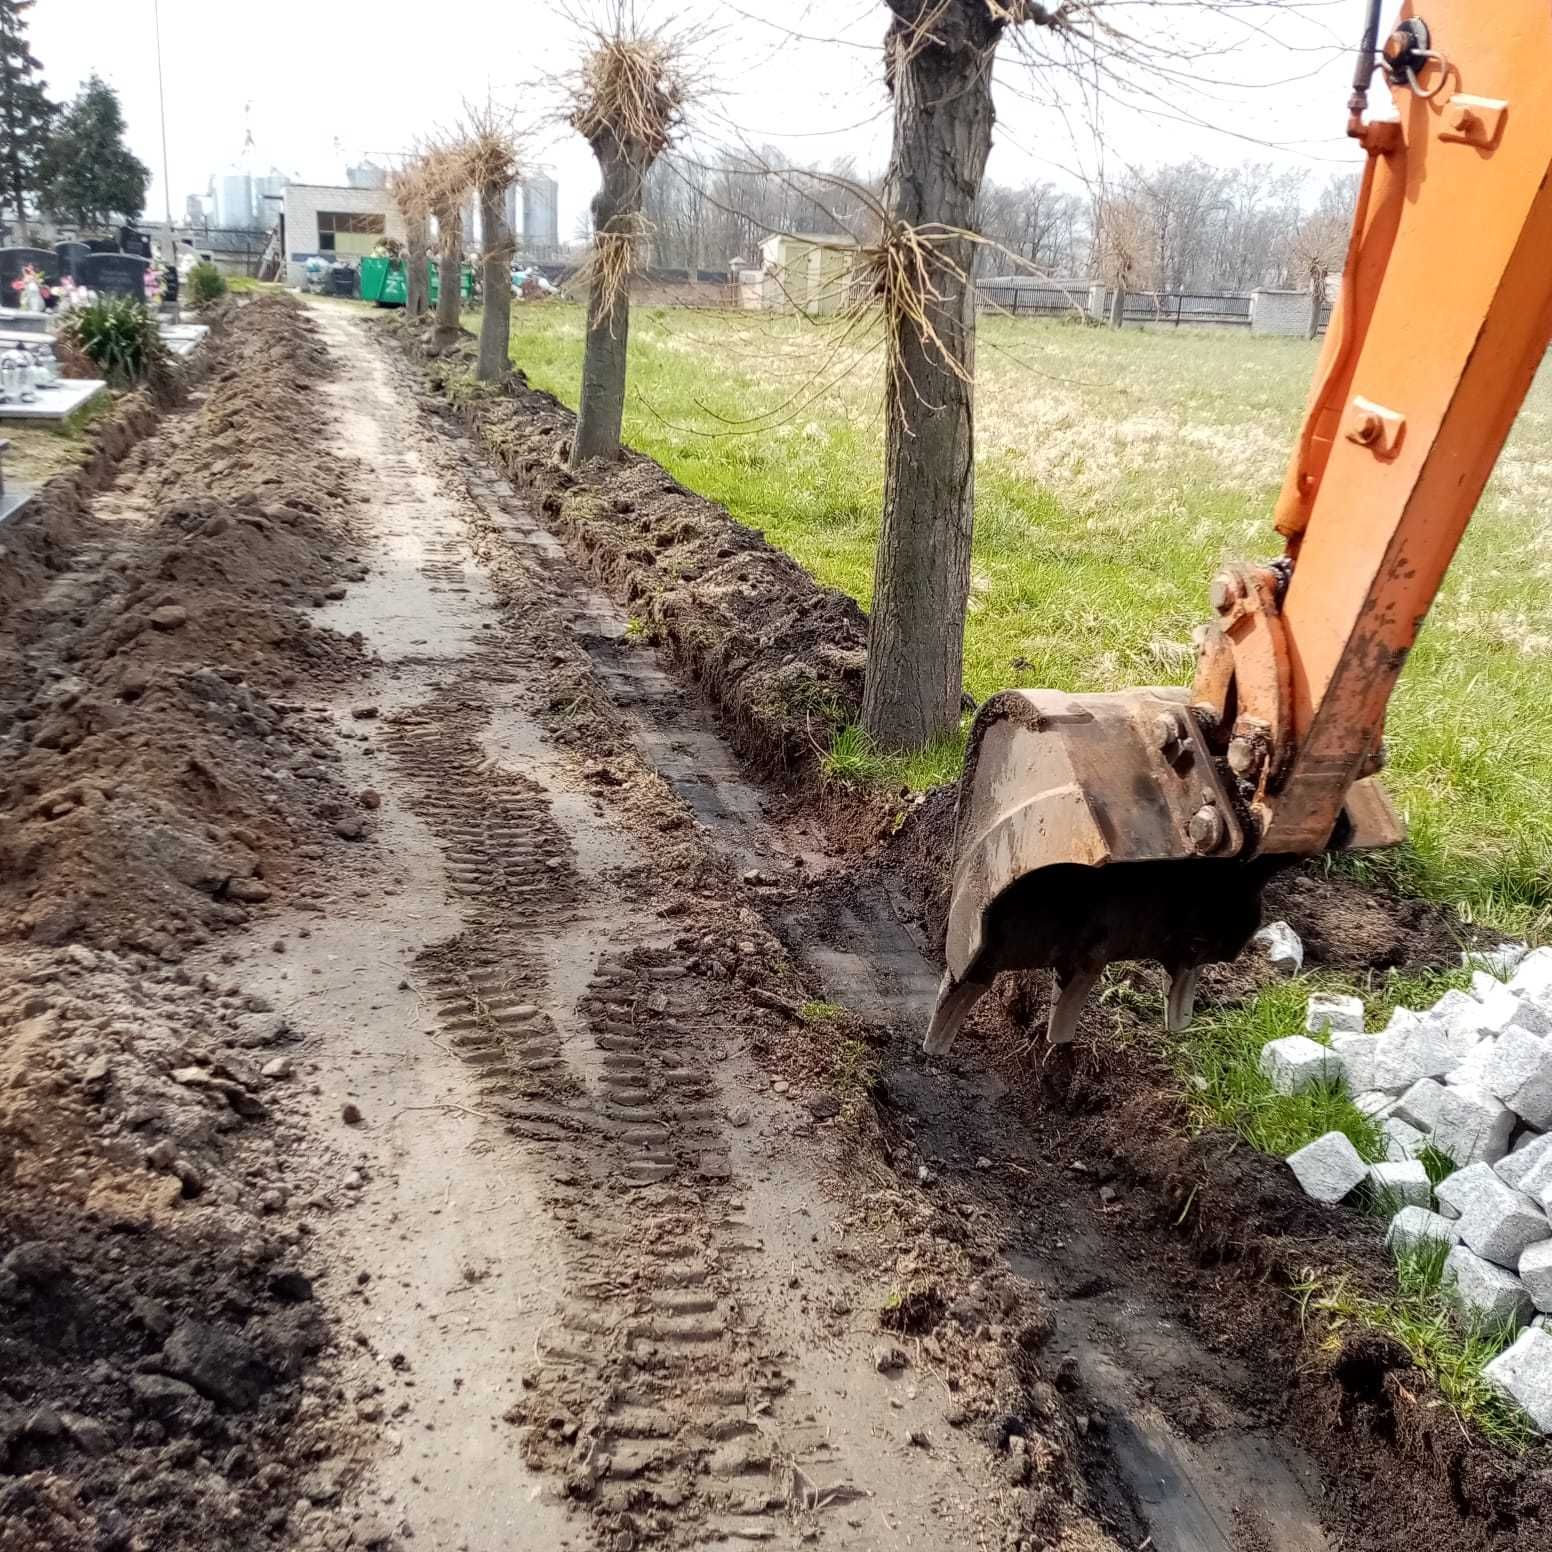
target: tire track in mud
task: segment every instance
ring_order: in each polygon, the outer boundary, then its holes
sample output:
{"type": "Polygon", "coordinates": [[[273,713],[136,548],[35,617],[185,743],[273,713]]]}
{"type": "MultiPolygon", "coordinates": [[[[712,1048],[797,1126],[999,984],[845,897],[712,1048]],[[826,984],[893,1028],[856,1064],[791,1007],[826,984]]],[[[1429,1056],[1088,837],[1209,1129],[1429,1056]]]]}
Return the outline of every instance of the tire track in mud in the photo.
{"type": "MultiPolygon", "coordinates": [[[[636,1537],[730,1548],[773,1540],[782,1521],[851,1498],[822,1429],[806,1440],[777,1425],[772,1408],[791,1389],[780,1362],[764,1353],[738,1289],[761,1247],[734,1191],[729,1141],[714,1079],[695,1059],[696,1019],[712,991],[691,969],[691,954],[665,946],[618,946],[633,933],[617,913],[582,898],[575,853],[541,786],[489,760],[480,739],[493,714],[488,687],[522,681],[526,654],[507,640],[483,647],[454,682],[383,722],[383,745],[417,795],[411,806],[439,839],[466,924],[459,936],[424,949],[417,959],[443,1040],[476,1074],[483,1101],[514,1136],[547,1149],[552,1185],[546,1201],[572,1247],[567,1285],[526,1380],[533,1401],[515,1420],[529,1425],[524,1455],[594,1514],[601,1546],[633,1545],[636,1537]],[[556,1025],[543,943],[558,933],[600,947],[602,955],[572,1013],[586,1053],[556,1025]]],[[[447,583],[463,575],[456,546],[448,545],[423,570],[447,583]]]]}

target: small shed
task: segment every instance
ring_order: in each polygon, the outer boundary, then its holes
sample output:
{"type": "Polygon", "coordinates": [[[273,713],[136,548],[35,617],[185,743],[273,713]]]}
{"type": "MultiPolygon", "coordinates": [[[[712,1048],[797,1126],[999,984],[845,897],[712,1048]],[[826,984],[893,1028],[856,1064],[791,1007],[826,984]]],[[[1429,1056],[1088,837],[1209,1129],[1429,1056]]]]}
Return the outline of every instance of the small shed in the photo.
{"type": "Polygon", "coordinates": [[[761,244],[762,306],[773,310],[792,309],[815,315],[832,314],[842,310],[847,302],[858,243],[845,234],[781,233],[771,235],[761,244]]]}

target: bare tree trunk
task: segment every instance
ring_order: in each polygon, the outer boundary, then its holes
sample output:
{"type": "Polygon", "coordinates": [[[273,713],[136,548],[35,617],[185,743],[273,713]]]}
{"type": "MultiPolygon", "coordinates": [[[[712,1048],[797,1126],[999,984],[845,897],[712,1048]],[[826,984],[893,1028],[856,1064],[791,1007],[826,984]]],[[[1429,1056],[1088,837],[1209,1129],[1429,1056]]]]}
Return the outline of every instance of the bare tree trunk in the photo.
{"type": "Polygon", "coordinates": [[[476,379],[483,382],[503,382],[510,373],[511,273],[512,239],[506,225],[503,204],[504,189],[488,184],[480,193],[483,258],[483,282],[484,298],[476,379]]]}
{"type": "MultiPolygon", "coordinates": [[[[589,291],[586,338],[579,409],[570,462],[573,468],[592,458],[613,458],[620,449],[625,395],[630,305],[628,272],[617,284],[604,283],[600,271],[610,266],[607,260],[596,265],[589,291]]],[[[641,144],[609,135],[593,143],[604,181],[592,204],[594,240],[601,257],[609,244],[635,244],[649,159],[641,144]]]]}
{"type": "Polygon", "coordinates": [[[461,299],[462,237],[461,217],[456,207],[439,216],[438,296],[436,307],[436,325],[433,340],[434,347],[447,347],[458,338],[461,299]]]}
{"type": "MultiPolygon", "coordinates": [[[[950,237],[934,245],[936,300],[927,301],[927,318],[935,339],[904,315],[885,320],[894,337],[886,375],[886,455],[883,524],[877,549],[863,706],[863,728],[881,747],[911,749],[957,729],[962,699],[963,634],[969,587],[974,491],[973,384],[975,324],[972,241],[950,237]]],[[[985,7],[958,6],[932,23],[931,37],[912,35],[907,48],[899,19],[890,30],[895,126],[887,194],[894,222],[973,231],[995,115],[991,95],[992,56],[1000,31],[985,7]]],[[[895,11],[915,20],[924,8],[890,0],[895,11]]]]}
{"type": "Polygon", "coordinates": [[[1110,297],[1108,323],[1110,328],[1119,330],[1122,326],[1124,315],[1125,295],[1124,282],[1118,282],[1112,289],[1110,297]]]}
{"type": "Polygon", "coordinates": [[[1307,337],[1313,341],[1319,334],[1321,312],[1326,298],[1325,273],[1317,267],[1312,267],[1310,276],[1311,282],[1310,294],[1311,298],[1307,337]]]}
{"type": "Polygon", "coordinates": [[[427,224],[424,217],[417,217],[406,221],[406,314],[413,319],[424,315],[428,305],[429,293],[427,224]]]}

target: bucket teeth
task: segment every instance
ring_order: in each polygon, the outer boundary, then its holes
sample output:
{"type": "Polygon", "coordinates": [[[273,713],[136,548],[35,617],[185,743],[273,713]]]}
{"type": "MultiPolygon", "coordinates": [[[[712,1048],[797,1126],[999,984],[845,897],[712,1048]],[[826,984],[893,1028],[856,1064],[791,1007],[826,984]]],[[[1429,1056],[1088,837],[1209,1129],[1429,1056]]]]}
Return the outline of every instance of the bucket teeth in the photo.
{"type": "Polygon", "coordinates": [[[1200,967],[1192,966],[1174,971],[1168,991],[1166,1014],[1166,1029],[1173,1034],[1182,1033],[1190,1024],[1193,1014],[1200,967]]]}
{"type": "Polygon", "coordinates": [[[1057,972],[1047,1028],[1047,1043],[1052,1046],[1070,1043],[1075,1037],[1079,1020],[1093,988],[1099,979],[1102,970],[1097,968],[1057,972]]]}
{"type": "Polygon", "coordinates": [[[923,1046],[925,1053],[933,1055],[945,1054],[952,1046],[959,1030],[974,1007],[989,988],[989,983],[975,980],[957,981],[946,971],[941,982],[936,1003],[923,1046]]]}

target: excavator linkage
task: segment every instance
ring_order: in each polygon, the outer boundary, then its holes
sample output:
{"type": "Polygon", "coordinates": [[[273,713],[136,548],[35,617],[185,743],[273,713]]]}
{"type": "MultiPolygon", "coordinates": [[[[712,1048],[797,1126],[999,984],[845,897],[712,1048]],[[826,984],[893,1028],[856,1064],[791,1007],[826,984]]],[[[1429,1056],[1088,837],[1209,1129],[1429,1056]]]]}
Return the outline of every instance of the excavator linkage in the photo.
{"type": "Polygon", "coordinates": [[[926,1046],[943,1051],[1000,970],[1049,967],[1056,975],[1048,1038],[1070,1040],[1086,995],[1112,959],[1154,959],[1170,974],[1167,1020],[1176,1029],[1188,1019],[1199,965],[1235,957],[1258,926],[1260,890],[1272,872],[1332,848],[1394,845],[1405,831],[1377,781],[1388,700],[1552,336],[1552,5],[1546,0],[1407,0],[1381,48],[1377,0],[1372,1],[1348,107],[1348,129],[1366,158],[1340,292],[1273,522],[1285,552],[1270,564],[1226,564],[1210,584],[1212,620],[1197,632],[1198,664],[1192,687],[1094,695],[1018,690],[995,695],[976,718],[961,788],[943,983],[926,1046]],[[1367,94],[1376,75],[1387,84],[1395,117],[1366,119],[1367,94]]]}

